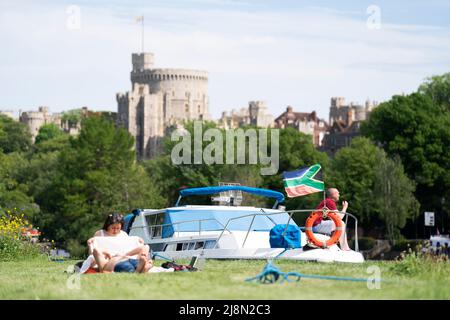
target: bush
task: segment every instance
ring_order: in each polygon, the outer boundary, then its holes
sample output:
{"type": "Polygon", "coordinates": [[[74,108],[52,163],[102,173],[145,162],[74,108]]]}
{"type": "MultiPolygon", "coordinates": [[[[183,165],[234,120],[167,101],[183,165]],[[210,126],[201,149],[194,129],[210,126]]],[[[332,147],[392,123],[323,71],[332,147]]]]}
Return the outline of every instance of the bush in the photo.
{"type": "Polygon", "coordinates": [[[19,260],[36,257],[40,255],[41,253],[38,246],[24,241],[22,240],[0,235],[0,261],[8,261],[19,260]]]}
{"type": "Polygon", "coordinates": [[[401,253],[396,263],[389,266],[390,271],[402,276],[429,275],[441,279],[448,275],[448,257],[445,255],[439,255],[437,256],[431,253],[429,246],[420,244],[412,248],[409,248],[405,251],[401,253]]]}
{"type": "MultiPolygon", "coordinates": [[[[358,238],[359,250],[363,250],[363,251],[367,250],[371,250],[375,245],[376,241],[374,238],[370,237],[360,237],[362,238],[358,238]]],[[[349,246],[352,248],[354,248],[355,240],[353,239],[349,241],[349,246]]]]}
{"type": "Polygon", "coordinates": [[[76,240],[71,239],[67,241],[67,249],[70,254],[72,258],[78,258],[83,259],[86,257],[87,253],[87,251],[86,246],[81,245],[77,240],[76,240]]]}
{"type": "Polygon", "coordinates": [[[23,230],[29,228],[30,225],[24,217],[24,214],[19,214],[13,210],[14,211],[8,210],[7,213],[0,212],[0,261],[5,261],[18,260],[40,256],[40,251],[39,247],[29,242],[23,238],[22,233],[23,230]]]}
{"type": "Polygon", "coordinates": [[[402,239],[398,241],[392,246],[392,251],[405,251],[409,249],[410,248],[415,248],[419,245],[422,244],[422,240],[414,240],[402,239]]]}

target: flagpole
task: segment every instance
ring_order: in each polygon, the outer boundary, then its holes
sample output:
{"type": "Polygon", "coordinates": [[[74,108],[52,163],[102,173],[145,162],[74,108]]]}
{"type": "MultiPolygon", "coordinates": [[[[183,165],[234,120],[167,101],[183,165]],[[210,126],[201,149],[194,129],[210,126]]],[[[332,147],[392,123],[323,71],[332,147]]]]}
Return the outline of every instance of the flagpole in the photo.
{"type": "Polygon", "coordinates": [[[142,43],[141,45],[142,53],[144,53],[144,15],[142,15],[142,20],[141,18],[142,26],[142,40],[141,38],[142,43]]]}
{"type": "Polygon", "coordinates": [[[326,205],[326,201],[325,203],[326,198],[326,194],[325,179],[325,174],[324,170],[322,170],[322,174],[323,188],[323,202],[325,207],[326,205]]]}

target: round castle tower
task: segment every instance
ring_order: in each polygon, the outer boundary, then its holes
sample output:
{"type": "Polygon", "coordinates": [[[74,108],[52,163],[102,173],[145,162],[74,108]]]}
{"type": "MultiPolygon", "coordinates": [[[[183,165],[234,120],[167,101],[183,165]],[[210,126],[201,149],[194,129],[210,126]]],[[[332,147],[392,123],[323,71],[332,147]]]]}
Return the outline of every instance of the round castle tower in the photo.
{"type": "Polygon", "coordinates": [[[209,112],[208,89],[208,73],[204,71],[183,69],[154,68],[154,55],[150,53],[132,54],[132,70],[130,76],[132,84],[132,91],[125,94],[117,93],[118,109],[118,119],[136,139],[136,149],[139,158],[149,158],[157,154],[160,141],[165,134],[167,127],[178,124],[186,120],[205,120],[210,118],[209,112]]]}

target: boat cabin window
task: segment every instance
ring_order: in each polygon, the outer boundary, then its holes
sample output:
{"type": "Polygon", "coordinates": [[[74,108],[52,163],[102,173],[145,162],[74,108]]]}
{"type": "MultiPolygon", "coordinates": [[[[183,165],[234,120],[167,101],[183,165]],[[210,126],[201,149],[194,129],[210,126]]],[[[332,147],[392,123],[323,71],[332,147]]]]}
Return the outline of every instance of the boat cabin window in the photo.
{"type": "Polygon", "coordinates": [[[196,242],[194,250],[195,249],[199,249],[203,248],[204,244],[204,242],[202,241],[198,241],[200,242],[196,242]]]}
{"type": "Polygon", "coordinates": [[[172,244],[167,247],[167,250],[171,250],[175,249],[176,251],[191,250],[196,250],[205,248],[206,249],[213,249],[217,241],[213,240],[206,240],[208,241],[189,242],[172,244]]]}
{"type": "Polygon", "coordinates": [[[210,241],[206,241],[204,247],[206,249],[213,249],[216,244],[216,240],[208,240],[210,241]]]}
{"type": "Polygon", "coordinates": [[[156,214],[151,214],[146,216],[146,220],[149,230],[150,236],[153,238],[161,238],[162,236],[162,231],[164,222],[164,218],[165,212],[160,213],[156,214]]]}

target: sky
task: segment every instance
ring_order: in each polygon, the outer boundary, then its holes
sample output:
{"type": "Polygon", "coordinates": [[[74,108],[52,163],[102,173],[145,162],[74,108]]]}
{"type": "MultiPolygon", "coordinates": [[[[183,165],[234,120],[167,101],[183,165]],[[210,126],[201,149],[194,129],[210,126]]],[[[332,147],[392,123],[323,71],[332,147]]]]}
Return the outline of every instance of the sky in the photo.
{"type": "Polygon", "coordinates": [[[155,54],[155,67],[195,69],[209,71],[209,87],[210,112],[213,118],[219,118],[222,111],[247,107],[249,101],[260,100],[265,101],[271,114],[278,116],[290,105],[298,112],[314,111],[327,120],[331,97],[342,96],[348,101],[363,103],[367,99],[383,102],[398,94],[412,93],[429,76],[450,72],[450,2],[442,0],[420,1],[363,1],[225,0],[199,0],[57,1],[0,0],[0,110],[23,111],[37,110],[38,106],[49,106],[51,113],[87,106],[91,109],[117,111],[116,93],[130,91],[131,53],[141,51],[141,27],[135,17],[145,15],[145,50],[155,54]]]}

